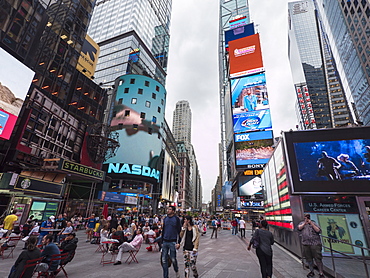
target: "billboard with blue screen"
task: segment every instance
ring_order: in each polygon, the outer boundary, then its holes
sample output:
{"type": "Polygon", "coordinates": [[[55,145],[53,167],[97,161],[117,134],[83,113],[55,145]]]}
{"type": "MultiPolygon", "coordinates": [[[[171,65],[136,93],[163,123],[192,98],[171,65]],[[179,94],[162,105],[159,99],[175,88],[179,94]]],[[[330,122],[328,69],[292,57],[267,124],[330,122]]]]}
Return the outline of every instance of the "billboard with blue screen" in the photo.
{"type": "Polygon", "coordinates": [[[255,34],[254,27],[254,23],[251,23],[244,26],[239,27],[234,29],[225,31],[225,47],[227,48],[230,41],[231,41],[249,36],[255,34]]]}
{"type": "Polygon", "coordinates": [[[234,134],[235,138],[236,166],[242,166],[256,164],[263,164],[267,163],[272,154],[273,150],[273,135],[272,131],[261,131],[257,132],[251,132],[240,134],[234,134]]]}
{"type": "Polygon", "coordinates": [[[354,193],[368,193],[370,186],[370,127],[355,128],[347,128],[304,131],[284,133],[292,175],[294,192],[328,193],[332,192],[339,193],[353,192],[354,193]]]}

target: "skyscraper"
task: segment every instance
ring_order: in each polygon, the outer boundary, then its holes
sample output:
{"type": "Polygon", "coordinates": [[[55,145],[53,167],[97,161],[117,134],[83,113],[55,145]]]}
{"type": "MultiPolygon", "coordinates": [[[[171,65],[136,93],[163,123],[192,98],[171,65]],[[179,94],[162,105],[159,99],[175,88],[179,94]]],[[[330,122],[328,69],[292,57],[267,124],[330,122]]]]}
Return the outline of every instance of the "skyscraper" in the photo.
{"type": "Polygon", "coordinates": [[[339,127],[353,123],[353,121],[346,98],[343,92],[342,82],[338,73],[336,64],[333,58],[332,51],[320,17],[316,9],[313,1],[299,1],[289,3],[289,56],[295,88],[297,96],[297,109],[301,128],[305,129],[339,127]]]}
{"type": "Polygon", "coordinates": [[[101,51],[95,75],[96,81],[105,85],[113,85],[115,78],[123,74],[132,73],[146,75],[164,84],[165,80],[169,45],[169,30],[172,4],[172,0],[159,0],[161,1],[147,0],[132,1],[124,0],[102,0],[97,2],[88,32],[91,37],[100,45],[101,51]]]}
{"type": "Polygon", "coordinates": [[[344,91],[348,100],[351,109],[353,109],[355,119],[359,124],[370,125],[370,18],[370,6],[369,1],[364,1],[316,0],[318,10],[322,16],[325,29],[328,35],[334,58],[337,62],[339,74],[343,81],[344,91]]]}
{"type": "Polygon", "coordinates": [[[176,107],[173,113],[173,127],[172,129],[174,137],[176,141],[182,141],[186,143],[186,144],[190,144],[191,142],[191,128],[192,114],[190,106],[188,101],[184,100],[183,100],[176,102],[176,107]]]}

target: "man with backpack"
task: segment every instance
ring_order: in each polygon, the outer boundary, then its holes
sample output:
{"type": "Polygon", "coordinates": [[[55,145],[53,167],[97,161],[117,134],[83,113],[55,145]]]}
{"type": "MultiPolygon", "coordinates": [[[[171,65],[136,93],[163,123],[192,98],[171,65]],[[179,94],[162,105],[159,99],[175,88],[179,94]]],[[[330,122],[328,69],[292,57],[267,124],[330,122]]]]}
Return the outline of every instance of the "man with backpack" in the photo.
{"type": "Polygon", "coordinates": [[[217,221],[215,217],[213,215],[212,219],[211,226],[213,230],[212,233],[211,238],[212,240],[213,236],[214,234],[216,239],[217,239],[217,229],[218,231],[217,225],[217,221]]]}

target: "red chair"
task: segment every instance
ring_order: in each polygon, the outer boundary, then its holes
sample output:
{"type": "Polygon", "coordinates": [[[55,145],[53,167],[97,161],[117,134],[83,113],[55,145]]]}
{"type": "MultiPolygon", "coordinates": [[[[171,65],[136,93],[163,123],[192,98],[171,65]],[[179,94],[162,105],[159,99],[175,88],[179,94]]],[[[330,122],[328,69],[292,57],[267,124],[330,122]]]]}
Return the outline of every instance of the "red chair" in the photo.
{"type": "Polygon", "coordinates": [[[152,251],[159,251],[158,244],[159,243],[155,242],[156,237],[153,235],[149,235],[147,236],[150,247],[152,247],[152,251]]]}
{"type": "Polygon", "coordinates": [[[49,264],[49,268],[53,263],[55,261],[60,261],[59,267],[54,271],[48,271],[50,270],[44,271],[40,271],[39,270],[37,278],[42,277],[53,278],[61,271],[63,271],[66,277],[68,278],[68,276],[64,268],[65,264],[61,263],[65,260],[66,260],[69,254],[67,253],[60,253],[62,254],[58,254],[52,255],[49,264]]]}
{"type": "Polygon", "coordinates": [[[133,261],[137,263],[139,263],[136,257],[137,253],[139,252],[140,248],[135,250],[130,250],[128,251],[129,255],[125,262],[126,263],[130,264],[133,261]]]}
{"type": "MultiPolygon", "coordinates": [[[[32,269],[32,277],[35,269],[35,266],[39,264],[42,260],[43,258],[41,257],[39,258],[34,259],[30,260],[27,260],[22,272],[19,278],[23,278],[24,275],[26,275],[26,271],[30,269],[31,267],[32,269]]],[[[27,277],[29,277],[29,273],[27,273],[27,277]]]]}
{"type": "Polygon", "coordinates": [[[10,255],[12,259],[13,257],[13,252],[18,243],[21,238],[21,236],[18,236],[14,237],[9,237],[7,243],[14,242],[14,244],[15,245],[6,247],[6,249],[2,250],[0,256],[1,254],[2,259],[5,259],[10,257],[10,255]],[[8,250],[10,251],[8,255],[6,257],[4,254],[6,250],[8,250]]]}

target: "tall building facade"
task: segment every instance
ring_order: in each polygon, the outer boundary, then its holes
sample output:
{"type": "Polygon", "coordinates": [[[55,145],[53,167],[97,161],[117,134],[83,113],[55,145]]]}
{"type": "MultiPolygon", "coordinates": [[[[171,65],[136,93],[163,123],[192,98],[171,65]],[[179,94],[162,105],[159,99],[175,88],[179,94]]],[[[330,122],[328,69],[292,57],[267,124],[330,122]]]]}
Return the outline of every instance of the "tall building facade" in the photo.
{"type": "Polygon", "coordinates": [[[164,84],[165,80],[168,56],[170,19],[171,18],[172,0],[160,0],[162,1],[144,0],[135,1],[127,0],[102,0],[97,2],[89,29],[89,35],[101,46],[101,51],[95,75],[96,81],[105,85],[113,85],[115,78],[122,74],[129,73],[146,75],[164,84]]]}
{"type": "Polygon", "coordinates": [[[301,128],[305,129],[326,128],[345,126],[353,123],[353,119],[343,87],[343,83],[338,73],[337,66],[334,59],[327,35],[323,26],[321,17],[316,9],[313,1],[296,1],[288,4],[289,10],[289,56],[295,88],[296,89],[298,118],[301,128]]]}
{"type": "MultiPolygon", "coordinates": [[[[1,192],[0,197],[8,196],[14,204],[19,203],[27,211],[34,212],[40,220],[64,210],[68,213],[80,213],[84,215],[92,210],[91,201],[94,197],[93,193],[97,185],[104,181],[104,172],[100,171],[102,162],[105,158],[106,152],[104,140],[108,139],[103,123],[103,114],[107,100],[106,91],[76,68],[81,54],[84,50],[83,46],[95,1],[84,0],[80,1],[62,1],[3,1],[0,10],[0,48],[2,68],[7,68],[7,72],[1,71],[0,82],[6,86],[10,79],[3,77],[9,74],[17,77],[17,83],[24,85],[28,77],[13,67],[18,63],[33,73],[33,77],[22,91],[24,97],[20,99],[18,89],[14,89],[15,96],[7,90],[7,95],[17,102],[1,103],[1,114],[14,104],[19,108],[19,114],[8,113],[8,119],[13,119],[14,130],[9,132],[9,138],[0,138],[0,166],[1,170],[0,187],[7,190],[1,192]],[[9,180],[14,180],[10,189],[9,180]],[[7,59],[11,56],[15,61],[7,59]]],[[[96,49],[89,49],[93,61],[96,49]]],[[[9,210],[14,205],[10,203],[9,210]]],[[[6,122],[7,129],[10,122],[6,122]]],[[[5,204],[3,198],[0,203],[5,204]]],[[[4,95],[2,90],[1,99],[4,95]]]]}
{"type": "Polygon", "coordinates": [[[355,121],[359,124],[370,125],[370,22],[369,18],[370,14],[370,5],[368,1],[316,0],[317,8],[322,16],[325,28],[329,38],[330,44],[333,50],[334,60],[337,61],[338,69],[339,74],[343,81],[345,93],[351,108],[353,111],[355,121]]]}
{"type": "Polygon", "coordinates": [[[189,102],[185,100],[181,100],[176,103],[176,105],[175,109],[173,113],[173,125],[172,129],[174,137],[176,141],[183,141],[190,145],[191,141],[191,128],[192,114],[189,102]]]}

